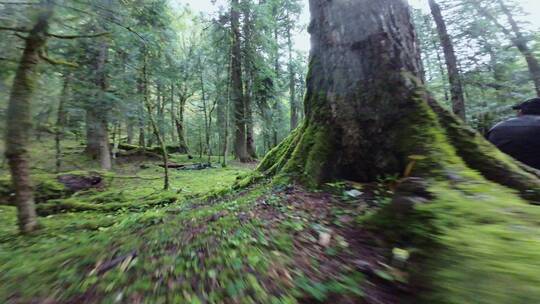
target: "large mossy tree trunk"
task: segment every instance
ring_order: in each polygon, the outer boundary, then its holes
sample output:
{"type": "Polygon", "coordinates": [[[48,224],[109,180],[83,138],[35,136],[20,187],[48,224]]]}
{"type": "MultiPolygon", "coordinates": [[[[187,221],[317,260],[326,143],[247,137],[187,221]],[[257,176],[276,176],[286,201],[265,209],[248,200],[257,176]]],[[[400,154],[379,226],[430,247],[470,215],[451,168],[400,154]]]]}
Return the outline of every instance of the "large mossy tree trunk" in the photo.
{"type": "Polygon", "coordinates": [[[519,169],[522,165],[498,151],[478,135],[430,100],[422,82],[420,54],[407,3],[403,1],[387,0],[374,2],[365,0],[357,1],[336,1],[310,0],[312,20],[310,27],[312,45],[305,103],[306,121],[283,142],[269,153],[260,165],[259,170],[272,174],[280,173],[289,175],[313,185],[317,185],[338,178],[360,181],[374,181],[378,176],[403,172],[411,155],[421,155],[427,158],[417,167],[417,174],[424,175],[442,174],[448,166],[465,163],[490,179],[518,189],[531,196],[537,195],[540,183],[532,174],[519,169]]]}
{"type": "Polygon", "coordinates": [[[10,170],[18,213],[18,223],[21,233],[29,233],[37,229],[38,225],[32,184],[30,177],[30,165],[28,149],[31,129],[32,129],[31,112],[31,99],[35,90],[38,65],[40,61],[40,55],[47,42],[47,31],[49,27],[49,22],[53,14],[54,1],[41,1],[41,11],[35,24],[25,39],[25,46],[15,76],[9,99],[6,122],[6,156],[10,170]]]}
{"type": "Polygon", "coordinates": [[[392,248],[406,248],[412,252],[410,262],[422,264],[409,266],[410,282],[420,293],[413,301],[403,299],[403,303],[476,303],[480,298],[482,303],[532,303],[540,296],[538,271],[523,269],[540,258],[538,247],[531,247],[531,240],[540,237],[537,227],[538,207],[526,203],[540,200],[540,184],[539,173],[503,154],[453,114],[438,105],[428,94],[421,81],[419,53],[407,2],[399,0],[309,0],[312,19],[310,29],[312,46],[305,102],[306,120],[286,140],[269,152],[258,168],[261,173],[276,177],[275,181],[280,183],[292,181],[315,187],[339,178],[361,182],[372,182],[385,175],[407,177],[399,179],[392,201],[374,214],[362,218],[362,228],[371,230],[382,239],[390,257],[392,248]],[[412,159],[420,160],[411,172],[411,163],[412,159]],[[520,198],[514,188],[526,199],[520,198]],[[499,288],[503,281],[506,288],[499,288]]]}
{"type": "Polygon", "coordinates": [[[407,2],[399,0],[309,0],[312,19],[310,29],[312,46],[305,102],[306,117],[302,125],[265,157],[257,170],[268,175],[278,177],[278,181],[295,181],[315,187],[338,178],[369,183],[384,175],[405,175],[409,178],[400,179],[392,202],[370,217],[363,218],[364,228],[371,229],[385,241],[387,248],[410,248],[423,264],[410,269],[412,281],[424,292],[413,303],[473,303],[482,297],[482,303],[509,303],[520,298],[524,304],[538,298],[540,291],[536,287],[540,277],[537,272],[515,271],[540,257],[538,250],[531,248],[531,237],[540,237],[534,220],[540,213],[538,207],[525,203],[540,200],[539,173],[503,154],[458,118],[437,104],[426,91],[422,83],[419,52],[407,2]],[[502,290],[496,286],[509,283],[521,287],[502,290]],[[423,159],[410,171],[411,159],[423,159]],[[526,200],[521,199],[511,188],[517,189],[526,200]],[[508,229],[514,226],[525,227],[521,229],[508,229]]]}

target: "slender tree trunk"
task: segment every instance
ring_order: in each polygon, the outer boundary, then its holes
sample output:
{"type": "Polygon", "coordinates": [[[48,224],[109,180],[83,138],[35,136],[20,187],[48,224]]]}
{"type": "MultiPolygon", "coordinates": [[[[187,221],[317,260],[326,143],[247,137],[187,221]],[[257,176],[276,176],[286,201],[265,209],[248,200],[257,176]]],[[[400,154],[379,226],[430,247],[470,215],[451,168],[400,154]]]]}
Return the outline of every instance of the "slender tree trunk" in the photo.
{"type": "Polygon", "coordinates": [[[232,42],[231,76],[232,80],[232,98],[234,103],[235,137],[235,155],[238,160],[242,162],[249,162],[250,158],[248,154],[246,142],[246,119],[243,89],[242,72],[242,61],[239,22],[240,17],[238,0],[231,0],[231,20],[232,42]]]}
{"type": "MultiPolygon", "coordinates": [[[[443,61],[441,57],[439,44],[436,42],[440,41],[440,38],[436,37],[438,35],[436,35],[431,31],[432,27],[431,28],[430,18],[426,15],[424,18],[425,27],[430,30],[429,31],[429,39],[430,41],[436,56],[437,62],[437,66],[442,79],[443,79],[447,76],[445,70],[443,61]]],[[[449,82],[443,81],[444,100],[448,101],[449,100],[449,96],[448,87],[449,82]]]]}
{"type": "Polygon", "coordinates": [[[55,135],[56,161],[56,171],[57,173],[61,171],[62,163],[62,155],[61,142],[64,136],[66,122],[67,120],[65,108],[65,104],[67,101],[69,93],[69,87],[71,79],[71,74],[67,72],[64,76],[64,80],[62,92],[61,94],[57,111],[57,117],[55,135]]]}
{"type": "Polygon", "coordinates": [[[42,9],[36,23],[29,33],[25,40],[25,46],[15,76],[9,99],[6,121],[6,156],[10,170],[13,187],[15,191],[15,200],[17,205],[19,230],[23,233],[30,233],[38,228],[33,191],[30,175],[30,169],[28,149],[32,125],[31,120],[31,100],[36,86],[37,68],[40,61],[40,52],[42,52],[47,40],[47,32],[49,25],[49,21],[52,17],[54,1],[41,1],[42,9]]]}
{"type": "MultiPolygon", "coordinates": [[[[146,147],[145,124],[145,115],[144,111],[145,105],[144,97],[143,98],[137,105],[138,119],[138,133],[139,131],[138,139],[138,143],[139,147],[143,147],[144,148],[146,147]]],[[[145,93],[144,82],[143,75],[140,75],[137,80],[137,95],[143,97],[145,93]]]]}
{"type": "Polygon", "coordinates": [[[454,48],[452,41],[448,33],[445,21],[442,15],[440,7],[435,0],[429,0],[431,11],[436,24],[440,40],[443,48],[448,74],[450,85],[450,89],[453,112],[463,120],[466,121],[465,100],[461,80],[454,48]]]}
{"type": "Polygon", "coordinates": [[[185,105],[187,101],[186,97],[180,94],[178,110],[178,114],[174,114],[174,123],[176,128],[176,132],[178,137],[178,145],[179,153],[188,154],[189,154],[189,150],[185,139],[184,122],[184,113],[185,105]]]}
{"type": "Polygon", "coordinates": [[[210,118],[211,114],[209,111],[207,102],[206,93],[203,76],[204,74],[204,69],[201,64],[200,78],[201,90],[201,95],[203,106],[204,125],[205,141],[205,145],[208,158],[208,162],[210,163],[211,157],[210,134],[211,130],[211,122],[210,118]]]}
{"type": "Polygon", "coordinates": [[[296,94],[295,89],[296,89],[294,65],[293,64],[293,49],[291,29],[291,25],[292,21],[289,20],[289,16],[287,16],[289,23],[287,29],[287,39],[289,58],[288,66],[289,80],[289,92],[290,114],[290,127],[291,131],[295,129],[298,125],[298,107],[296,101],[296,94]]]}
{"type": "Polygon", "coordinates": [[[255,70],[254,62],[255,60],[255,53],[253,43],[253,38],[254,32],[253,25],[255,21],[251,8],[251,3],[247,1],[242,2],[243,10],[243,21],[244,53],[245,87],[245,96],[244,94],[246,129],[246,147],[249,157],[255,159],[257,158],[254,135],[253,107],[255,70]]]}
{"type": "Polygon", "coordinates": [[[147,67],[146,51],[144,51],[143,65],[142,76],[144,88],[144,101],[148,114],[148,118],[154,134],[156,138],[161,149],[163,163],[164,177],[164,189],[168,190],[170,186],[169,182],[168,161],[168,154],[163,140],[161,136],[159,127],[155,120],[153,116],[152,110],[152,106],[149,99],[148,84],[149,86],[147,67]]]}
{"type": "Polygon", "coordinates": [[[220,134],[222,145],[222,155],[223,157],[222,162],[222,166],[225,167],[227,166],[227,158],[229,146],[229,132],[230,110],[230,97],[231,89],[230,91],[231,83],[231,64],[229,61],[228,69],[226,85],[226,91],[225,98],[221,99],[222,103],[218,104],[218,120],[221,116],[221,122],[218,123],[220,130],[220,134]]]}
{"type": "Polygon", "coordinates": [[[257,154],[255,146],[254,123],[253,119],[252,100],[251,98],[246,98],[245,108],[246,112],[246,144],[247,152],[250,158],[255,159],[257,158],[257,154]]]}
{"type": "Polygon", "coordinates": [[[175,120],[176,113],[175,106],[175,96],[174,83],[171,83],[170,90],[170,109],[171,126],[170,124],[171,129],[170,136],[171,134],[171,139],[174,144],[178,146],[178,137],[176,136],[175,129],[176,129],[175,120]]]}
{"type": "MultiPolygon", "coordinates": [[[[280,86],[280,62],[279,41],[279,30],[278,25],[276,25],[273,32],[274,36],[275,49],[274,58],[274,68],[275,78],[273,84],[273,103],[271,109],[271,137],[272,147],[277,146],[279,142],[278,137],[278,129],[281,118],[280,103],[279,104],[280,86]]],[[[273,11],[273,15],[277,16],[278,12],[278,7],[274,5],[273,11]]]]}

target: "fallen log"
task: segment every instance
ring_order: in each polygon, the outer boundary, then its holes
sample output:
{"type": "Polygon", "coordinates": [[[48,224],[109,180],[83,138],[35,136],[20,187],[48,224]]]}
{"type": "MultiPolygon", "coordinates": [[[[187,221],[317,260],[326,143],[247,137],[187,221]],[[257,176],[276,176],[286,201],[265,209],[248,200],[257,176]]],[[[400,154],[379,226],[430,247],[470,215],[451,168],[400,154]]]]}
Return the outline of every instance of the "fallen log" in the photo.
{"type": "MultiPolygon", "coordinates": [[[[36,174],[31,176],[35,184],[35,189],[34,194],[36,203],[43,203],[55,199],[61,199],[69,197],[75,193],[86,190],[93,189],[101,189],[105,187],[103,178],[99,173],[93,172],[75,172],[71,173],[64,173],[56,175],[52,174],[36,174]]],[[[13,187],[9,176],[2,176],[0,179],[0,204],[13,205],[15,196],[13,187]]]]}
{"type": "MultiPolygon", "coordinates": [[[[167,165],[167,169],[168,168],[178,169],[183,168],[187,166],[184,164],[172,163],[168,163],[167,165]]],[[[159,166],[163,168],[164,166],[164,164],[160,164],[159,166]]]]}

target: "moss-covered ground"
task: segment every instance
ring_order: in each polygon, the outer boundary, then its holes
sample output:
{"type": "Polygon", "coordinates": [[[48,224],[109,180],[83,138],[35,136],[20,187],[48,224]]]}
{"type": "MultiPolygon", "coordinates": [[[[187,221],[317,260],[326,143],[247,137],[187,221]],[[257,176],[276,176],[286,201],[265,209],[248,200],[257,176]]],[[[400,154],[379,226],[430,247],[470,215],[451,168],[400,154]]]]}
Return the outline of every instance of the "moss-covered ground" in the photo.
{"type": "MultiPolygon", "coordinates": [[[[473,171],[454,172],[448,180],[433,180],[429,184],[430,201],[415,204],[412,212],[402,219],[386,215],[397,179],[392,178],[370,185],[342,182],[327,184],[324,190],[308,191],[299,186],[279,184],[257,177],[258,182],[246,187],[231,187],[235,182],[250,185],[249,167],[235,165],[195,171],[171,170],[171,191],[162,191],[160,160],[141,159],[118,160],[114,172],[105,174],[107,187],[40,203],[42,229],[34,235],[22,236],[17,233],[15,207],[0,204],[0,302],[5,303],[484,303],[536,303],[540,296],[540,208],[529,203],[507,188],[488,181],[473,171]]],[[[53,150],[46,141],[33,149],[37,175],[53,174],[54,166],[53,150]]],[[[81,154],[82,147],[72,141],[66,156],[66,171],[93,169],[95,165],[81,154]]],[[[173,161],[178,163],[195,162],[182,155],[173,155],[173,161]]]]}
{"type": "MultiPolygon", "coordinates": [[[[171,169],[171,191],[162,191],[160,160],[137,159],[128,161],[119,159],[114,172],[105,173],[107,188],[100,190],[87,191],[68,197],[39,203],[40,217],[41,230],[34,235],[22,236],[17,231],[15,206],[0,205],[0,303],[272,303],[323,302],[332,298],[355,302],[367,295],[362,286],[365,277],[355,264],[354,246],[345,238],[350,234],[352,244],[358,243],[352,231],[355,217],[364,212],[366,208],[334,196],[321,193],[309,193],[297,187],[277,187],[263,181],[246,189],[233,190],[231,185],[245,177],[252,169],[232,163],[229,167],[192,171],[171,169]],[[209,199],[209,193],[228,193],[223,197],[209,199]]],[[[81,154],[82,147],[70,142],[65,160],[67,170],[87,170],[96,166],[81,154]]],[[[47,175],[54,170],[54,156],[42,154],[52,150],[45,141],[33,150],[37,174],[47,175]]],[[[178,163],[193,162],[184,155],[173,155],[173,161],[178,163]]]]}

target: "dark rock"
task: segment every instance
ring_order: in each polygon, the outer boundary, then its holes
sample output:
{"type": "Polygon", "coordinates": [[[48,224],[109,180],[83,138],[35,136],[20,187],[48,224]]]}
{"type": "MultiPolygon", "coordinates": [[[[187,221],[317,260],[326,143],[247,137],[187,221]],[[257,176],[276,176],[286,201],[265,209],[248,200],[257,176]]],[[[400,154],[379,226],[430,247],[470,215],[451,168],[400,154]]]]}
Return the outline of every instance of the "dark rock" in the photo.
{"type": "Polygon", "coordinates": [[[58,175],[57,180],[66,187],[67,190],[72,193],[84,190],[95,188],[99,189],[104,187],[103,178],[97,173],[93,172],[86,175],[66,174],[58,175]]]}

